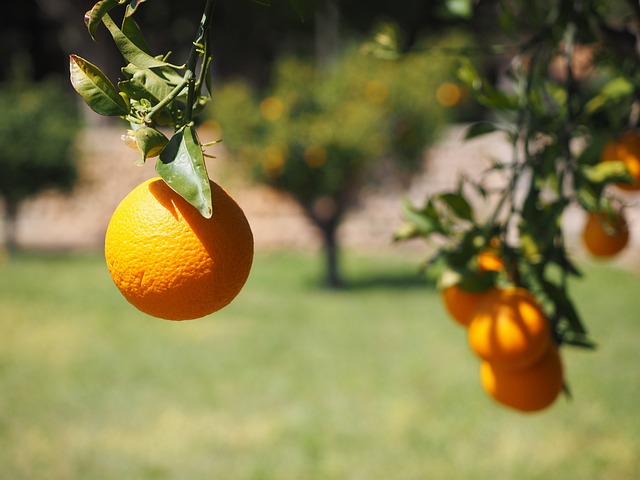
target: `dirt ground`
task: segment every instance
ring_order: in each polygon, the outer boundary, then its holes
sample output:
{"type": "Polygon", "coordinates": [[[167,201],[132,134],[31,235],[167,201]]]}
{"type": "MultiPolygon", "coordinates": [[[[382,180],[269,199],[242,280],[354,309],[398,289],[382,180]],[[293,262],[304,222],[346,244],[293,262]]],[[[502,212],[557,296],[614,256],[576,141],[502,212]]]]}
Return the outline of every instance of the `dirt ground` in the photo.
{"type": "MultiPolygon", "coordinates": [[[[104,235],[110,216],[121,199],[136,185],[145,179],[156,175],[151,161],[142,167],[135,166],[136,153],[120,141],[121,130],[102,127],[84,131],[78,140],[81,179],[72,193],[65,195],[51,191],[26,202],[22,208],[18,225],[18,241],[22,247],[41,250],[96,250],[102,248],[104,235]]],[[[509,160],[512,149],[499,134],[494,134],[464,142],[464,126],[452,126],[426,154],[423,172],[416,176],[408,188],[369,192],[343,223],[340,234],[344,246],[369,250],[423,248],[419,241],[400,246],[392,244],[393,231],[401,225],[400,208],[402,198],[406,196],[417,204],[422,203],[427,195],[454,186],[460,173],[477,178],[494,159],[509,160]]],[[[209,175],[227,189],[243,208],[252,226],[257,249],[280,248],[317,248],[319,244],[317,234],[292,201],[268,188],[251,184],[240,177],[220,145],[207,150],[218,158],[208,160],[209,175]]],[[[616,261],[623,265],[640,266],[640,220],[639,195],[626,197],[631,204],[629,211],[633,243],[616,261]]],[[[585,216],[577,210],[568,212],[565,221],[568,241],[573,244],[578,255],[583,254],[578,237],[585,216]]],[[[203,132],[201,138],[206,139],[207,132],[203,132]]]]}

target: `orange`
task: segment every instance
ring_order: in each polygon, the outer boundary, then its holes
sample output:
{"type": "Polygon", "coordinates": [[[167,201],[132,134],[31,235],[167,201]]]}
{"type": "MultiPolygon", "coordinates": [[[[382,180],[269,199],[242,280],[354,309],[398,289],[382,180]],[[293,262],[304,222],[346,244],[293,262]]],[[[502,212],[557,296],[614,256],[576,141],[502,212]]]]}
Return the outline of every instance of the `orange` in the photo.
{"type": "Polygon", "coordinates": [[[629,241],[629,234],[628,225],[624,216],[621,212],[613,216],[602,213],[589,212],[587,218],[582,234],[582,240],[587,250],[593,255],[597,257],[610,257],[615,255],[622,251],[627,245],[629,241]]]}
{"type": "Polygon", "coordinates": [[[493,363],[504,368],[523,368],[534,363],[545,354],[552,342],[549,322],[538,303],[532,294],[524,288],[512,287],[504,289],[496,289],[488,294],[478,305],[468,328],[468,341],[472,350],[482,359],[493,363]]]}
{"type": "Polygon", "coordinates": [[[467,326],[475,313],[477,306],[487,295],[493,288],[483,291],[471,291],[465,290],[458,285],[452,285],[445,288],[441,291],[441,296],[446,309],[450,316],[458,323],[464,326],[467,326]]]}
{"type": "Polygon", "coordinates": [[[248,222],[241,208],[220,186],[211,181],[213,216],[209,219],[205,218],[161,179],[155,178],[144,182],[131,191],[116,208],[107,229],[105,241],[105,254],[107,266],[115,284],[128,301],[140,310],[152,316],[173,320],[183,320],[199,318],[225,307],[237,296],[247,280],[253,260],[253,236],[248,222]]]}
{"type": "Polygon", "coordinates": [[[522,370],[505,369],[486,361],[482,362],[480,366],[480,378],[483,389],[493,398],[501,404],[523,412],[535,412],[546,408],[552,404],[563,389],[563,368],[558,349],[554,343],[546,352],[543,357],[534,364],[522,370]]]}
{"type": "Polygon", "coordinates": [[[478,254],[478,265],[480,271],[492,271],[499,272],[504,270],[504,261],[494,252],[489,250],[485,250],[478,254]]]}
{"type": "Polygon", "coordinates": [[[624,183],[617,184],[618,187],[624,190],[631,191],[640,190],[640,131],[628,131],[620,137],[611,140],[605,144],[601,156],[602,161],[623,161],[634,180],[632,184],[624,183]]]}

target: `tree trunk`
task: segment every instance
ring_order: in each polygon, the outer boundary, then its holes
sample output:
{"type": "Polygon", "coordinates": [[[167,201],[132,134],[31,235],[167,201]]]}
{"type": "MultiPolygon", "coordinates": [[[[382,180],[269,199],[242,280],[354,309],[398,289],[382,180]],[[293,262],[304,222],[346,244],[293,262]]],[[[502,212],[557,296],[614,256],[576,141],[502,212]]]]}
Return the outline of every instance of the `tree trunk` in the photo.
{"type": "Polygon", "coordinates": [[[11,254],[17,251],[17,232],[18,204],[19,203],[5,198],[5,214],[4,237],[4,245],[8,253],[11,254]]]}
{"type": "Polygon", "coordinates": [[[316,61],[319,66],[326,66],[332,63],[338,55],[339,51],[340,35],[339,36],[340,13],[335,0],[328,0],[316,10],[315,17],[315,45],[316,61]]]}
{"type": "Polygon", "coordinates": [[[326,222],[322,225],[318,225],[321,230],[323,242],[325,265],[325,285],[330,288],[338,289],[344,286],[343,280],[340,271],[340,252],[339,243],[337,237],[337,228],[340,222],[337,221],[333,222],[326,222]]]}
{"type": "Polygon", "coordinates": [[[331,208],[318,208],[318,202],[310,203],[298,199],[304,211],[309,219],[318,230],[321,236],[323,246],[324,266],[324,282],[327,287],[336,289],[340,288],[344,285],[340,269],[340,250],[337,232],[342,219],[343,207],[338,203],[331,203],[331,208]]]}

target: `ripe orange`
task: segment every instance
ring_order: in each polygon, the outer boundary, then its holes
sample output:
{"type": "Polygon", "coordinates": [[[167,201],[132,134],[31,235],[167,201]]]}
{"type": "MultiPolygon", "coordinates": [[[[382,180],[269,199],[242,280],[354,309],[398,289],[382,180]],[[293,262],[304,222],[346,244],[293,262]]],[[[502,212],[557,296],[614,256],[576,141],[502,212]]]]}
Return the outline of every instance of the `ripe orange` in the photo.
{"type": "Polygon", "coordinates": [[[223,308],[235,298],[247,280],[253,259],[253,237],[248,221],[238,204],[217,184],[210,182],[214,212],[210,220],[205,218],[161,179],[155,178],[144,182],[129,193],[115,210],[107,229],[105,241],[105,254],[107,266],[115,284],[129,302],[143,312],[156,317],[173,320],[183,320],[199,318],[223,308]]]}
{"type": "Polygon", "coordinates": [[[534,364],[522,370],[505,369],[486,361],[482,362],[480,366],[480,377],[482,386],[487,393],[501,404],[523,412],[532,412],[541,410],[551,405],[563,389],[563,371],[562,362],[557,348],[554,343],[546,352],[543,357],[534,364]]]}
{"type": "Polygon", "coordinates": [[[615,255],[623,250],[629,242],[629,234],[628,225],[624,216],[621,212],[617,216],[612,216],[602,213],[589,212],[587,218],[582,234],[582,240],[587,250],[593,255],[597,257],[610,257],[615,255]]]}
{"type": "Polygon", "coordinates": [[[486,250],[478,253],[478,266],[480,271],[492,271],[499,272],[503,270],[505,266],[503,260],[494,252],[490,250],[486,250]]]}
{"type": "Polygon", "coordinates": [[[501,367],[514,369],[523,368],[534,363],[545,354],[552,342],[549,323],[539,304],[530,292],[522,288],[511,287],[504,289],[496,289],[488,294],[478,305],[468,328],[468,341],[471,348],[479,357],[501,367]]]}
{"type": "Polygon", "coordinates": [[[484,291],[470,291],[466,290],[455,284],[444,288],[441,292],[441,296],[446,309],[451,317],[458,323],[467,327],[473,316],[478,305],[494,287],[484,291]]]}
{"type": "Polygon", "coordinates": [[[621,183],[617,185],[621,189],[629,191],[640,190],[640,131],[628,131],[620,137],[611,140],[605,144],[601,156],[601,161],[623,161],[634,180],[632,184],[621,183]]]}

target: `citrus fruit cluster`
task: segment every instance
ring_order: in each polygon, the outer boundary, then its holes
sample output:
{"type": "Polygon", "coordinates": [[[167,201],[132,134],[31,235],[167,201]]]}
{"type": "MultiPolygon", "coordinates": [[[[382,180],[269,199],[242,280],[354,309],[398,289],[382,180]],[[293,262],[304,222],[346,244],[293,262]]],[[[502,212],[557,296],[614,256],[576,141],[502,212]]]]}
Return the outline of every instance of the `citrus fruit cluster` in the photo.
{"type": "MultiPolygon", "coordinates": [[[[470,348],[480,360],[480,379],[483,389],[500,404],[522,412],[531,412],[543,410],[552,404],[563,389],[563,367],[558,348],[552,337],[549,321],[533,294],[524,288],[511,286],[507,287],[493,286],[481,291],[466,291],[458,283],[444,288],[441,293],[446,308],[453,319],[467,329],[467,338],[470,348]]],[[[503,268],[499,258],[484,256],[493,262],[481,264],[481,269],[490,265],[494,268],[503,268]]]]}
{"type": "Polygon", "coordinates": [[[230,195],[217,184],[210,181],[212,195],[213,215],[208,219],[173,190],[159,177],[141,183],[125,197],[114,212],[107,229],[105,241],[105,258],[112,279],[125,298],[138,309],[152,316],[172,320],[183,320],[199,318],[219,310],[229,304],[238,294],[246,282],[252,265],[254,246],[251,228],[242,210],[230,195]]]}
{"type": "MultiPolygon", "coordinates": [[[[582,241],[587,251],[596,258],[610,258],[621,252],[629,243],[630,237],[628,224],[624,210],[620,208],[616,210],[589,212],[582,231],[582,241]]],[[[618,161],[623,162],[632,179],[631,183],[616,183],[615,186],[621,190],[628,192],[640,191],[640,131],[630,130],[617,137],[610,140],[605,144],[601,154],[601,162],[608,162],[618,161]]]]}

